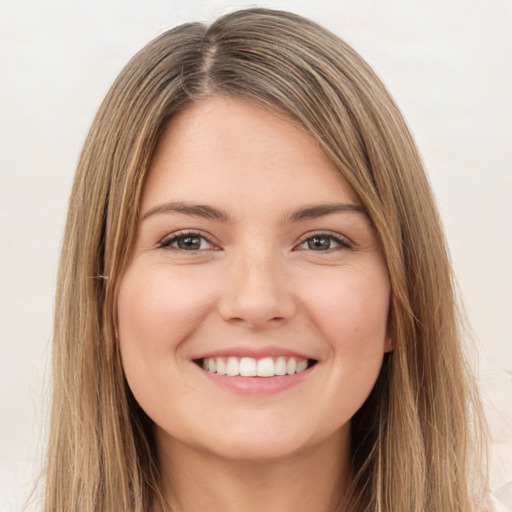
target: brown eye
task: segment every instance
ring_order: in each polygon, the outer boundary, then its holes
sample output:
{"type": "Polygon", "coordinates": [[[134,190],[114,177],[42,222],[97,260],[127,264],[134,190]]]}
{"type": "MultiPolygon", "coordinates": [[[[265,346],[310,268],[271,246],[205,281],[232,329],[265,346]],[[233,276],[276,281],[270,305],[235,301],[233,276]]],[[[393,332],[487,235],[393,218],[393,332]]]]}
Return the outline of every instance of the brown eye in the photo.
{"type": "Polygon", "coordinates": [[[332,237],[322,235],[320,236],[316,236],[309,238],[306,242],[308,249],[318,251],[327,250],[331,248],[332,237]]]}
{"type": "Polygon", "coordinates": [[[177,248],[184,250],[199,250],[201,247],[201,243],[202,239],[198,236],[185,236],[177,239],[176,244],[177,248]]]}
{"type": "Polygon", "coordinates": [[[307,250],[319,252],[324,252],[341,249],[348,249],[353,246],[341,235],[337,236],[329,233],[317,233],[305,239],[297,248],[301,250],[307,250]]]}
{"type": "Polygon", "coordinates": [[[188,251],[190,252],[204,250],[213,248],[212,244],[202,235],[195,233],[184,233],[180,234],[176,234],[161,242],[159,247],[174,250],[188,251]]]}

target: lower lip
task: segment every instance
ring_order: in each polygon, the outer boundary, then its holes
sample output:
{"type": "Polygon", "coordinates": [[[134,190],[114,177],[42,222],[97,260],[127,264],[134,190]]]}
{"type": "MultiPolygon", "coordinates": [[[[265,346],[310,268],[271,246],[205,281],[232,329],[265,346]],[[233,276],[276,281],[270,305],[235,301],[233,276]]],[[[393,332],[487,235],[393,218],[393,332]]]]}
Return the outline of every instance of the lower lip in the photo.
{"type": "Polygon", "coordinates": [[[299,373],[289,375],[269,377],[248,377],[220,375],[198,367],[202,374],[214,384],[225,387],[236,393],[245,394],[274,394],[291,388],[299,384],[305,380],[314,368],[313,366],[299,373]]]}

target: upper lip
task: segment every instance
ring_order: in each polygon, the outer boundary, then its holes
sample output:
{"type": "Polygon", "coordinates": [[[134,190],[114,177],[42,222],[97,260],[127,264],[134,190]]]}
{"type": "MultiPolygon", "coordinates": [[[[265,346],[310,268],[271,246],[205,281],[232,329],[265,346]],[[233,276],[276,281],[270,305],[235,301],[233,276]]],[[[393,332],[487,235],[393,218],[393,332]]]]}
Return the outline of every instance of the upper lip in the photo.
{"type": "Polygon", "coordinates": [[[270,345],[260,347],[248,346],[236,346],[204,352],[193,358],[195,360],[200,359],[220,357],[248,357],[256,359],[262,359],[266,357],[294,357],[300,359],[315,359],[308,355],[286,348],[270,345]]]}

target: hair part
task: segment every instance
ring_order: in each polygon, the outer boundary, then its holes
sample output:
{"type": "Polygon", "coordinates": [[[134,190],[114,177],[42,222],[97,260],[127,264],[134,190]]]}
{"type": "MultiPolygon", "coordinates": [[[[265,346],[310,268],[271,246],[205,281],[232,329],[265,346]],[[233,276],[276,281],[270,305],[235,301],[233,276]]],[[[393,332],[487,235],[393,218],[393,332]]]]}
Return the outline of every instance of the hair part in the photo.
{"type": "Polygon", "coordinates": [[[477,393],[462,352],[452,272],[437,209],[416,148],[403,117],[380,80],[356,52],[337,37],[310,21],[291,13],[250,8],[224,16],[208,27],[198,23],[186,24],[166,32],[147,45],[125,66],[97,113],[80,158],[71,197],[58,277],[55,319],[53,374],[54,390],[47,469],[46,512],[102,512],[124,510],[148,512],[154,500],[161,500],[157,456],[150,421],[135,401],[125,381],[116,336],[116,302],[119,283],[131,252],[138,223],[141,192],[159,139],[171,117],[200,99],[216,96],[236,97],[281,113],[308,132],[316,140],[357,193],[374,226],[388,266],[392,293],[390,320],[392,324],[394,352],[387,356],[373,392],[352,421],[353,491],[354,511],[390,512],[471,511],[486,482],[475,468],[481,467],[481,414],[477,393]]]}

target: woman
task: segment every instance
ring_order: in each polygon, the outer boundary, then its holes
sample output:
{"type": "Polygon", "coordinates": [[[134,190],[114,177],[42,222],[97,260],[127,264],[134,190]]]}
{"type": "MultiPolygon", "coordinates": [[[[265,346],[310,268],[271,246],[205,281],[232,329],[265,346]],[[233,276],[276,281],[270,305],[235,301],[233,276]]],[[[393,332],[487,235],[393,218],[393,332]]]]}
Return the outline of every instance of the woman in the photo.
{"type": "Polygon", "coordinates": [[[164,33],[136,55],[119,76],[100,109],[85,144],[73,188],[59,274],[54,347],[54,398],[47,475],[46,510],[87,511],[307,510],[313,511],[481,511],[485,484],[481,471],[480,405],[461,351],[451,271],[436,208],[416,149],[401,114],[375,74],[348,45],[308,20],[285,12],[253,9],[226,15],[209,27],[190,23],[164,33]]]}

